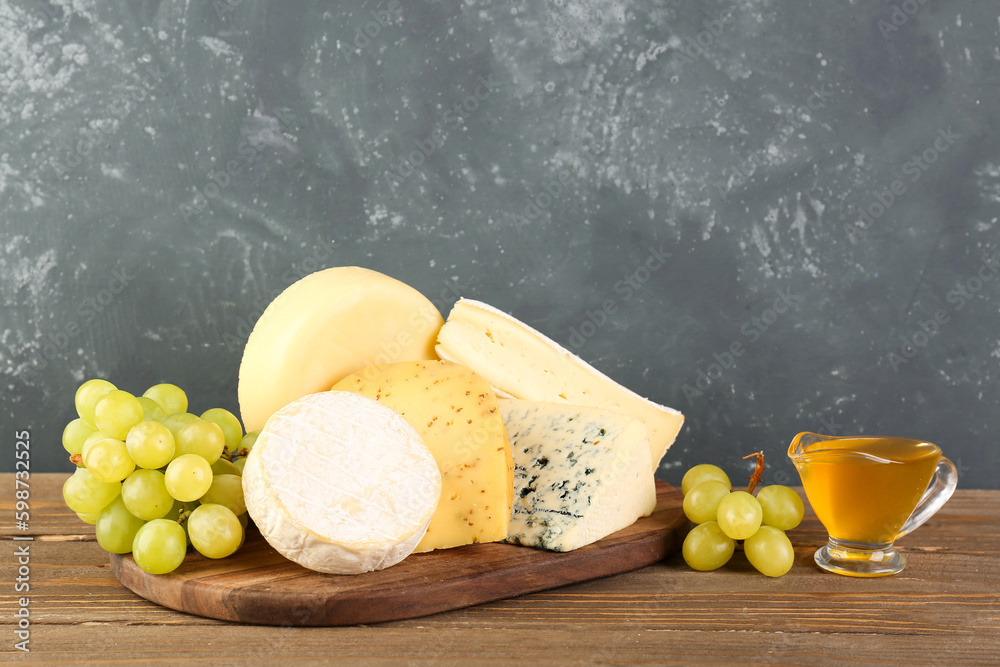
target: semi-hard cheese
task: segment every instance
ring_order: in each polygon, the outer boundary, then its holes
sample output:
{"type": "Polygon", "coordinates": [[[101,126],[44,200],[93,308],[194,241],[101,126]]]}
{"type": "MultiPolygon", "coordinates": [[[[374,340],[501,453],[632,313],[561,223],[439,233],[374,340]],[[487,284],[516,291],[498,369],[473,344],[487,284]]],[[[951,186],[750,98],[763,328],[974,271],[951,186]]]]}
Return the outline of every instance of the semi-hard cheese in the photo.
{"type": "Polygon", "coordinates": [[[327,391],[303,397],[278,410],[265,425],[247,459],[242,478],[246,506],[261,534],[279,553],[309,569],[336,574],[354,574],[391,567],[411,553],[422,538],[433,515],[441,494],[441,477],[434,458],[412,426],[391,408],[355,393],[327,391]]]}
{"type": "Polygon", "coordinates": [[[646,428],[640,420],[623,414],[581,406],[503,399],[499,402],[512,447],[515,469],[515,499],[508,540],[515,543],[557,551],[569,551],[592,543],[631,524],[654,510],[656,503],[655,482],[651,468],[646,428]]]}
{"type": "Polygon", "coordinates": [[[456,303],[438,335],[437,353],[439,357],[468,366],[481,375],[494,387],[498,395],[536,401],[581,405],[622,412],[636,416],[648,427],[652,469],[656,469],[661,459],[676,437],[684,421],[683,415],[677,410],[651,402],[617,383],[547,337],[522,322],[484,303],[463,298],[456,303]]]}
{"type": "Polygon", "coordinates": [[[343,379],[332,389],[357,392],[396,410],[414,427],[436,459],[442,478],[441,498],[426,534],[414,551],[421,552],[475,543],[503,540],[507,535],[512,499],[513,467],[511,453],[495,395],[486,381],[466,367],[446,361],[421,361],[366,368],[343,379]]]}
{"type": "Polygon", "coordinates": [[[311,274],[288,287],[266,309],[255,325],[246,345],[239,372],[238,394],[242,418],[247,431],[259,430],[275,411],[292,401],[305,395],[325,390],[345,376],[370,365],[422,359],[436,359],[434,344],[443,319],[435,306],[415,289],[386,275],[361,267],[334,267],[311,274]]]}

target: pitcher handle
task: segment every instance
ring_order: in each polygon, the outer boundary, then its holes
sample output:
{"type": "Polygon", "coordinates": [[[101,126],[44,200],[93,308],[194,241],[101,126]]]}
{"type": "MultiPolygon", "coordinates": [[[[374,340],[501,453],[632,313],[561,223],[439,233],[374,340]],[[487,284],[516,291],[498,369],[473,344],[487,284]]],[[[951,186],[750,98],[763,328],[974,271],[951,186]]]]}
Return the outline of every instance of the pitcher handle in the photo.
{"type": "Polygon", "coordinates": [[[922,525],[942,507],[952,495],[956,488],[958,479],[958,474],[955,466],[949,459],[942,457],[938,464],[934,477],[916,507],[902,527],[896,538],[902,537],[922,525]]]}

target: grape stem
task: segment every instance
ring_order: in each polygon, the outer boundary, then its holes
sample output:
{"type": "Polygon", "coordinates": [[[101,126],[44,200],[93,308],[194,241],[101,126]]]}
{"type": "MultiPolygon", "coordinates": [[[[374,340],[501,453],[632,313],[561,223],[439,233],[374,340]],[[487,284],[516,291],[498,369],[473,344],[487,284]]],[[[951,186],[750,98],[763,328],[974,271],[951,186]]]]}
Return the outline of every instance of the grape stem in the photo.
{"type": "Polygon", "coordinates": [[[72,463],[78,467],[80,467],[82,463],[82,454],[74,454],[69,457],[69,459],[72,463]]]}
{"type": "Polygon", "coordinates": [[[750,476],[747,492],[752,494],[758,483],[762,480],[762,476],[764,469],[764,456],[763,452],[757,452],[743,457],[744,460],[751,458],[756,457],[756,464],[755,469],[750,476]]]}

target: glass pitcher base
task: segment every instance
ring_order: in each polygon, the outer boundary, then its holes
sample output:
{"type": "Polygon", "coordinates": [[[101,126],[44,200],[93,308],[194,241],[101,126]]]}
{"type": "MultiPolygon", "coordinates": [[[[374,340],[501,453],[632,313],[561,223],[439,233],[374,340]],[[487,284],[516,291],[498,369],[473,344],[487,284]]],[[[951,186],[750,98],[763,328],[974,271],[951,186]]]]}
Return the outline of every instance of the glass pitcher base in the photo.
{"type": "Polygon", "coordinates": [[[894,549],[893,545],[847,545],[830,538],[829,542],[815,552],[814,560],[820,568],[838,574],[859,577],[876,577],[893,575],[903,570],[906,563],[906,557],[894,549]]]}

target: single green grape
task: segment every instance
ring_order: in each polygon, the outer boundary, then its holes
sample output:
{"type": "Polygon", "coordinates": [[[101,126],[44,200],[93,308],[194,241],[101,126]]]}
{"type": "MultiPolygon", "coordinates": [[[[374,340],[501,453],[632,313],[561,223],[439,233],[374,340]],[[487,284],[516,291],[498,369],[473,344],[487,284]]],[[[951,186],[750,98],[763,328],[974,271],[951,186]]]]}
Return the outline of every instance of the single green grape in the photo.
{"type": "Polygon", "coordinates": [[[717,521],[724,534],[735,540],[745,540],[754,534],[761,525],[762,515],[761,506],[752,495],[744,491],[735,491],[722,498],[718,505],[717,512],[717,521]]]}
{"type": "Polygon", "coordinates": [[[247,433],[242,439],[239,445],[239,450],[246,450],[248,454],[255,444],[261,432],[260,430],[256,430],[247,433]]]}
{"type": "Polygon", "coordinates": [[[92,514],[100,511],[119,495],[122,487],[120,482],[107,483],[98,481],[86,468],[79,468],[65,482],[63,488],[63,497],[68,507],[75,512],[83,514],[92,514]]]}
{"type": "Polygon", "coordinates": [[[173,459],[175,451],[175,443],[173,435],[167,427],[156,421],[145,420],[133,427],[129,432],[125,442],[130,455],[138,467],[148,469],[156,469],[164,467],[173,459]]]}
{"type": "Polygon", "coordinates": [[[176,444],[175,457],[185,454],[195,454],[206,460],[210,464],[216,462],[222,455],[225,445],[225,436],[221,427],[214,422],[198,419],[184,426],[180,429],[176,438],[176,444]]]}
{"type": "Polygon", "coordinates": [[[115,385],[103,379],[91,379],[80,385],[75,394],[75,406],[78,414],[88,425],[95,429],[97,428],[94,415],[96,403],[109,392],[116,389],[115,385]]]}
{"type": "Polygon", "coordinates": [[[225,458],[221,458],[210,466],[214,475],[230,474],[233,475],[241,476],[241,470],[233,463],[225,458]]]}
{"type": "Polygon", "coordinates": [[[68,423],[63,432],[62,437],[62,443],[65,450],[72,455],[81,454],[84,441],[90,436],[98,431],[93,428],[82,418],[76,418],[68,423]]]}
{"type": "Polygon", "coordinates": [[[700,464],[693,467],[686,472],[682,479],[681,486],[682,493],[686,495],[690,490],[702,482],[710,480],[716,480],[726,485],[727,490],[731,490],[732,486],[730,480],[725,472],[720,468],[714,465],[708,464],[700,464]]]}
{"type": "Polygon", "coordinates": [[[143,420],[143,410],[141,405],[135,397],[127,392],[115,389],[110,391],[97,402],[94,412],[94,418],[97,429],[105,435],[123,441],[132,427],[143,420]]]}
{"type": "Polygon", "coordinates": [[[201,503],[210,503],[223,505],[230,509],[234,514],[239,515],[247,511],[243,492],[241,476],[232,474],[222,474],[213,476],[213,482],[209,489],[201,498],[201,503]]]}
{"type": "Polygon", "coordinates": [[[213,408],[206,411],[201,415],[201,419],[217,424],[222,430],[225,441],[225,445],[230,452],[236,451],[244,435],[241,423],[238,418],[229,411],[222,408],[213,408]]]}
{"type": "Polygon", "coordinates": [[[89,445],[86,454],[82,457],[84,465],[97,481],[107,483],[120,482],[130,475],[135,468],[135,464],[129,454],[124,442],[110,437],[106,437],[89,445]]]}
{"type": "Polygon", "coordinates": [[[193,546],[204,556],[215,559],[223,558],[232,554],[238,549],[243,539],[243,529],[239,519],[229,508],[218,504],[202,504],[193,511],[187,521],[187,528],[193,546]]]}
{"type": "Polygon", "coordinates": [[[96,522],[96,537],[100,546],[108,552],[121,554],[130,553],[135,535],[146,522],[130,513],[126,507],[122,498],[118,497],[101,511],[96,522]]]}
{"type": "Polygon", "coordinates": [[[164,474],[157,470],[136,469],[122,484],[122,495],[124,504],[130,513],[142,519],[147,521],[163,517],[172,509],[174,502],[167,489],[164,474]]]}
{"type": "Polygon", "coordinates": [[[804,503],[796,491],[784,485],[771,485],[760,490],[756,497],[762,508],[762,523],[784,531],[794,528],[802,521],[804,514],[804,503]]]}
{"type": "Polygon", "coordinates": [[[97,442],[106,438],[106,436],[99,431],[94,431],[91,435],[86,438],[81,447],[80,458],[76,465],[79,467],[86,467],[83,461],[91,447],[97,442]]]}
{"type": "Polygon", "coordinates": [[[95,525],[99,516],[99,512],[86,514],[77,512],[77,515],[81,520],[90,525],[95,525]]]}
{"type": "Polygon", "coordinates": [[[174,499],[184,502],[196,500],[205,494],[211,486],[213,477],[210,465],[205,459],[195,454],[182,454],[169,463],[165,472],[165,481],[167,490],[174,499]]]}
{"type": "Polygon", "coordinates": [[[169,415],[160,422],[169,429],[176,440],[181,429],[188,424],[200,419],[192,413],[182,412],[169,415]]]}
{"type": "Polygon", "coordinates": [[[145,396],[135,397],[142,407],[144,415],[143,419],[146,421],[161,421],[168,415],[155,400],[145,396]]]}
{"type": "Polygon", "coordinates": [[[717,509],[721,500],[730,494],[730,489],[728,485],[714,479],[709,479],[692,488],[683,498],[683,509],[686,516],[692,521],[699,524],[716,520],[717,509]]]}
{"type": "Polygon", "coordinates": [[[155,519],[147,523],[138,530],[132,543],[132,554],[135,561],[143,570],[153,574],[166,574],[176,569],[184,560],[187,548],[187,539],[184,528],[177,523],[166,519],[155,519]]]}
{"type": "Polygon", "coordinates": [[[759,571],[769,577],[778,577],[788,572],[792,567],[794,560],[794,550],[789,539],[785,533],[777,528],[763,524],[756,533],[744,541],[744,551],[749,562],[759,571]]]}
{"type": "Polygon", "coordinates": [[[686,563],[695,570],[704,571],[709,571],[717,569],[729,561],[735,551],[735,541],[729,537],[722,531],[717,522],[712,521],[698,525],[689,532],[682,545],[682,554],[686,563]]]}
{"type": "Polygon", "coordinates": [[[186,412],[188,407],[188,399],[186,393],[179,387],[175,385],[167,383],[163,383],[152,386],[143,393],[143,396],[151,399],[161,406],[164,413],[168,415],[186,412]]]}
{"type": "Polygon", "coordinates": [[[238,469],[240,475],[242,475],[247,457],[239,457],[233,461],[234,466],[238,469]]]}

